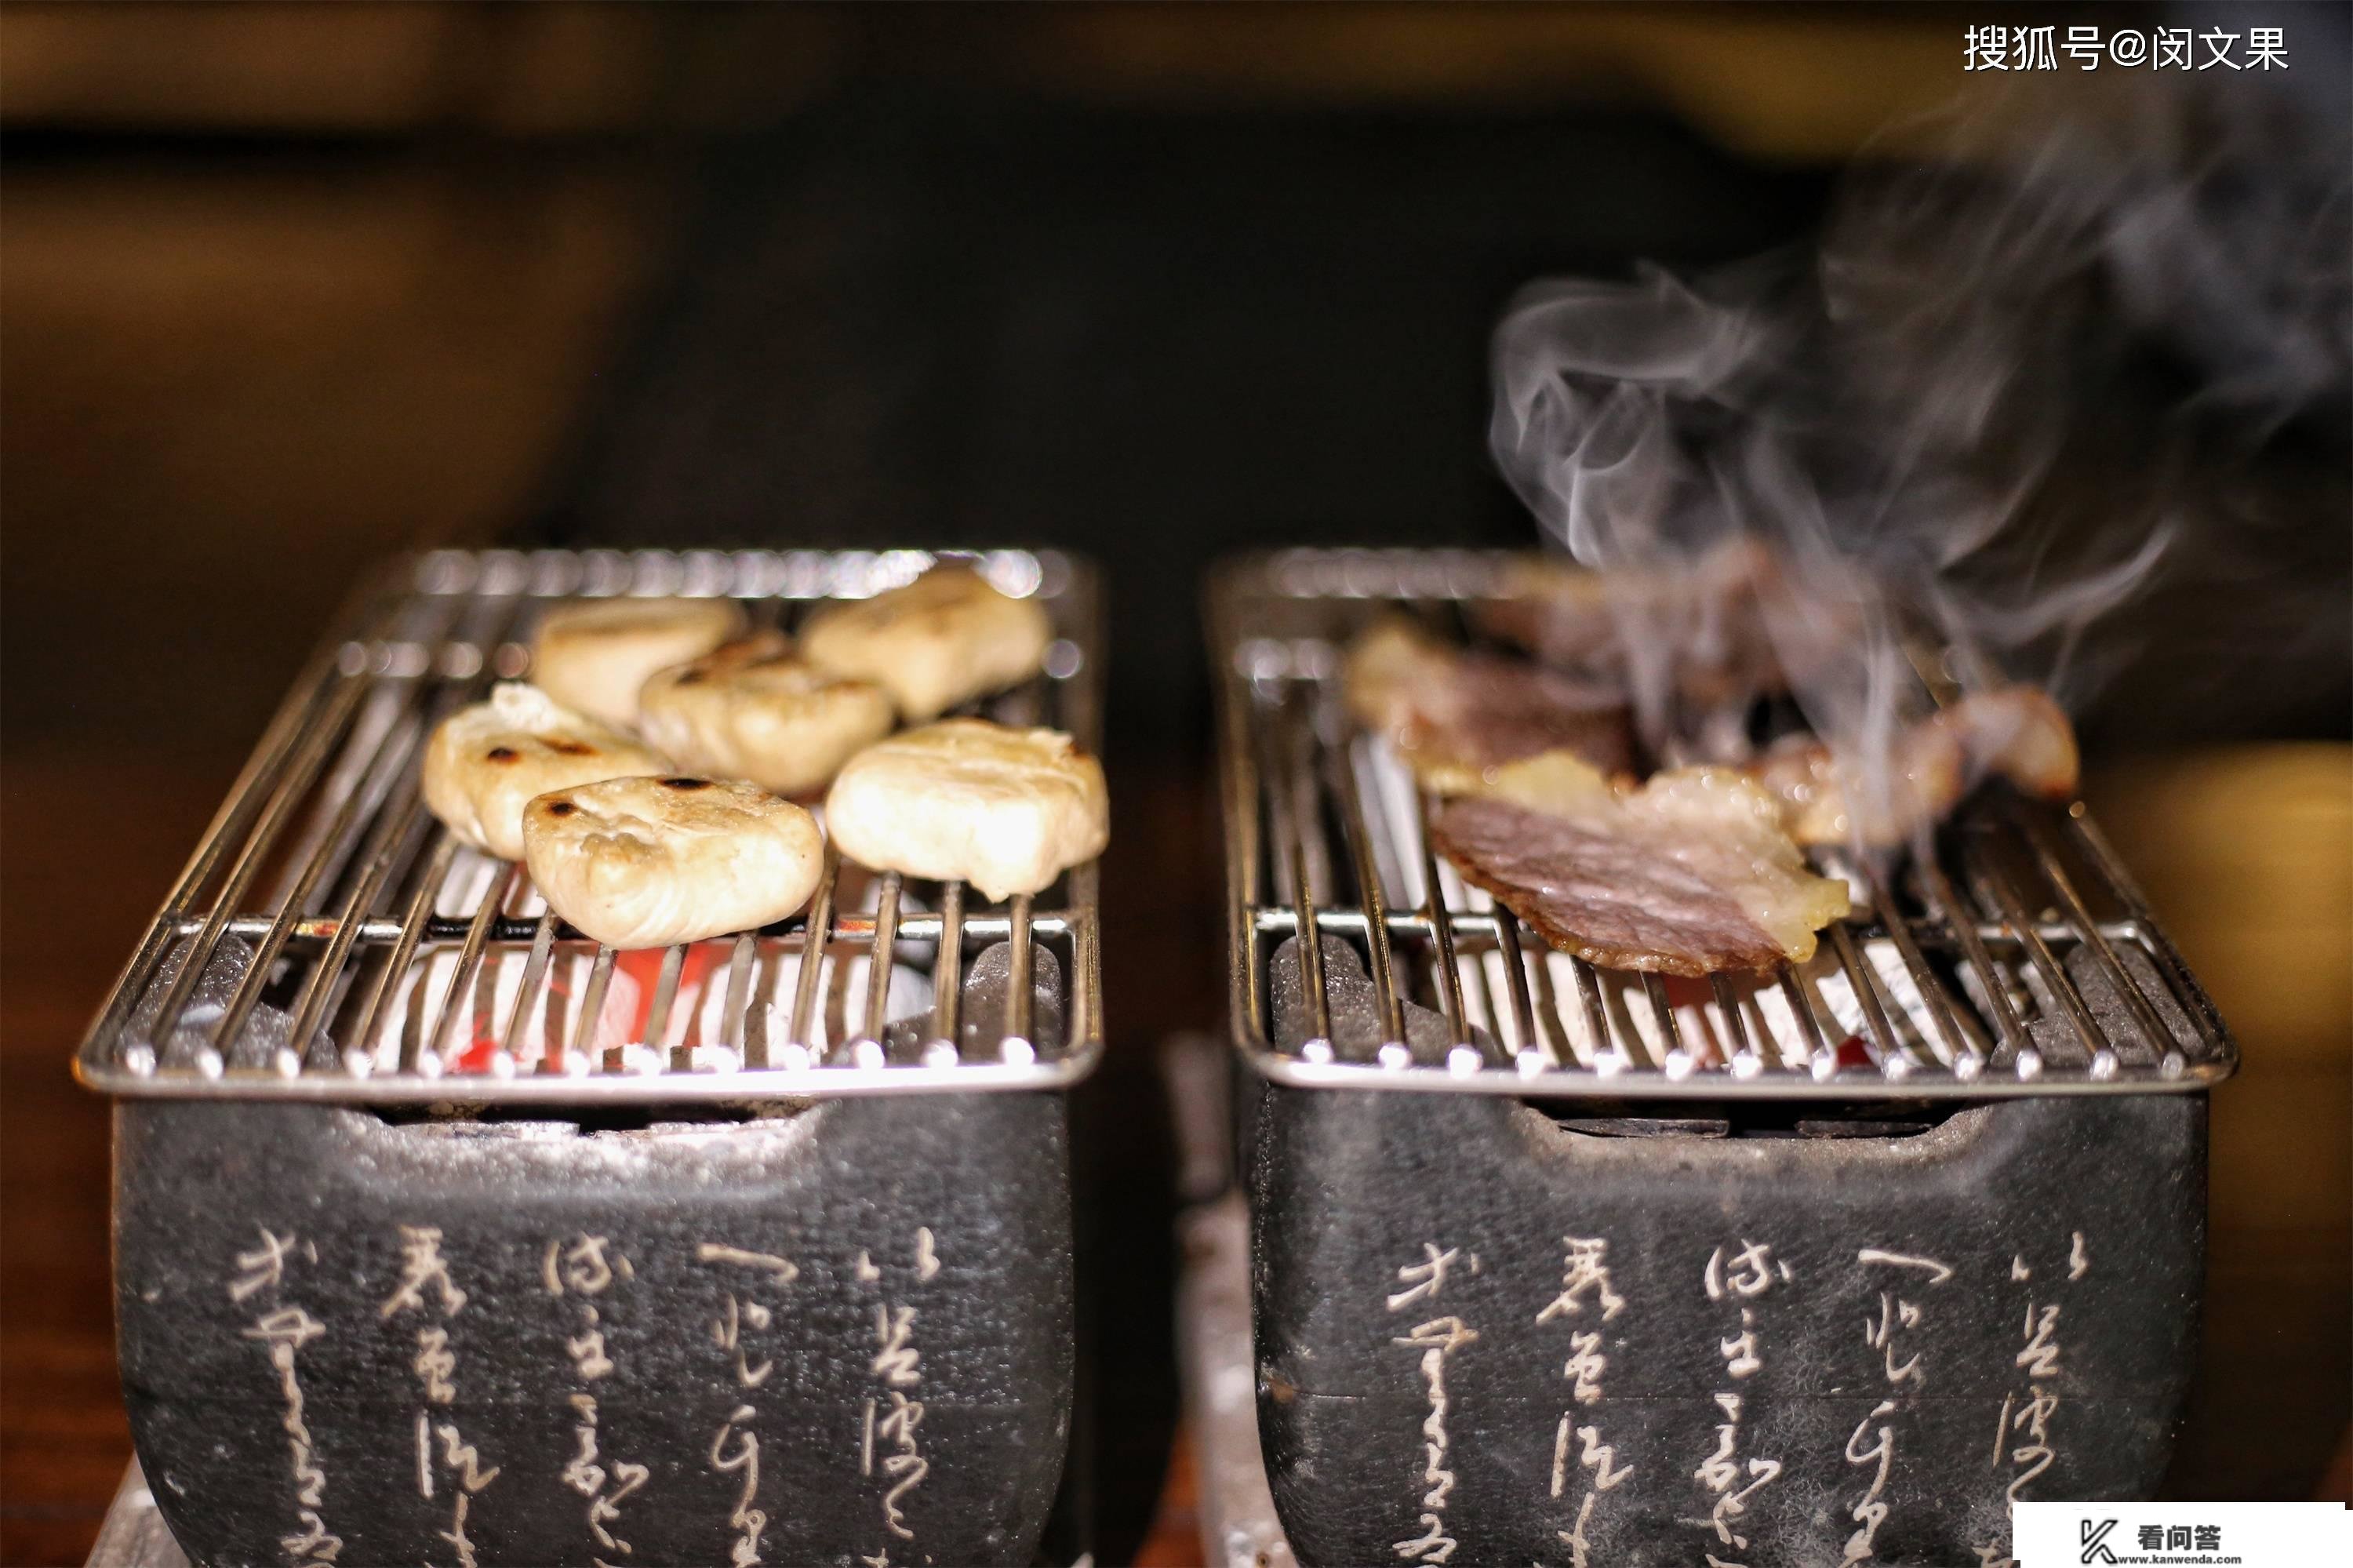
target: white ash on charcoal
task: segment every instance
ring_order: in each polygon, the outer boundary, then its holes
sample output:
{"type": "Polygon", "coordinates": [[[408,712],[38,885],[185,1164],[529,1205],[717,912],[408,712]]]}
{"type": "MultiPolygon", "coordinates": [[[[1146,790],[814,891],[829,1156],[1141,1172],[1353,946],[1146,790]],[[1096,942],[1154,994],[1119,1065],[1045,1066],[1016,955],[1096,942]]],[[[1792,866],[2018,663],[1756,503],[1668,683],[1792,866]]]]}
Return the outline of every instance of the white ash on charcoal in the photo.
{"type": "MultiPolygon", "coordinates": [[[[153,1033],[162,1003],[174,985],[195,943],[195,936],[179,938],[166,955],[122,1033],[132,1048],[151,1053],[153,1063],[213,1071],[227,1067],[264,1067],[278,1065],[292,1046],[290,1016],[280,1008],[258,1001],[225,1053],[216,1053],[210,1038],[223,1019],[252,960],[253,948],[241,938],[225,934],[219,940],[175,1022],[169,1041],[156,1042],[153,1033]]],[[[334,1046],[322,1035],[311,1041],[312,1061],[331,1056],[334,1046]]]]}
{"type": "MultiPolygon", "coordinates": [[[[1356,949],[1341,938],[1326,935],[1321,938],[1324,995],[1331,1029],[1329,1042],[1340,1058],[1369,1061],[1384,1044],[1378,994],[1356,949]]],[[[1297,938],[1292,938],[1276,948],[1270,963],[1270,990],[1275,1042],[1293,1049],[1314,1038],[1316,1015],[1305,984],[1297,938]]],[[[1458,1041],[1440,1014],[1407,999],[1399,1000],[1407,1044],[1417,1064],[1440,1064],[1458,1041]]],[[[1469,1044],[1492,1052],[1493,1040],[1484,1030],[1472,1026],[1469,1044]]]]}
{"type": "MultiPolygon", "coordinates": [[[[2136,1013],[2118,992],[2105,966],[2091,949],[2080,947],[2065,954],[2062,966],[2111,1048],[2124,1060],[2143,1064],[2160,1058],[2165,1051],[2193,1052],[2200,1048],[2199,1033],[2147,955],[2129,944],[2111,943],[2120,962],[2172,1039],[2152,1047],[2136,1013]]],[[[2055,1065],[2085,1065],[2088,1054],[2070,1021],[2034,967],[2025,963],[2020,970],[2040,1011],[2028,1022],[2029,1031],[2045,1059],[2055,1065]]]]}
{"type": "MultiPolygon", "coordinates": [[[[955,1045],[961,1057],[986,1063],[999,1057],[1010,992],[1012,948],[1002,941],[987,948],[967,968],[959,994],[955,1045]]],[[[1028,1033],[1012,1053],[1050,1054],[1063,1048],[1065,1029],[1060,961],[1050,948],[1032,945],[1032,985],[1028,1033]]],[[[935,1012],[927,1008],[893,1020],[885,1029],[882,1044],[887,1060],[907,1064],[919,1063],[940,1038],[935,1012]]]]}

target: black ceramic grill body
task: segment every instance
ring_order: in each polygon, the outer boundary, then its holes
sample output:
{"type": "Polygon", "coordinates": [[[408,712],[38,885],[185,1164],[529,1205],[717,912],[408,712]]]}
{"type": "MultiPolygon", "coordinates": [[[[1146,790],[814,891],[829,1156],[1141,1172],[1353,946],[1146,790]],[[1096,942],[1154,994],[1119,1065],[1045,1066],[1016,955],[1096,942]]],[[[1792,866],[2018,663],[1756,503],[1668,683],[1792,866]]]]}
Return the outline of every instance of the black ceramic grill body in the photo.
{"type": "Polygon", "coordinates": [[[1249,1152],[1261,1436],[1281,1519],[1303,1563],[1725,1564],[1796,1568],[1858,1562],[1945,1565],[2006,1561],[2010,1496],[2098,1499],[2149,1496],[2166,1467],[2194,1359],[2204,1253],[2205,1097],[2019,1100],[1943,1112],[1927,1130],[1894,1137],[1777,1118],[1769,1138],[1630,1120],[1614,1133],[1572,1129],[1535,1104],[1497,1097],[1264,1088],[1249,1152]]]}
{"type": "MultiPolygon", "coordinates": [[[[793,633],[822,605],[881,592],[934,564],[925,552],[448,551],[391,563],[367,581],[280,711],[80,1047],[77,1075],[115,1097],[114,1219],[120,1361],[136,1450],[163,1516],[189,1556],[206,1565],[420,1563],[456,1568],[592,1568],[596,1564],[1029,1564],[1045,1529],[1072,1425],[1072,1237],[1065,1095],[1102,1050],[1094,864],[1076,865],[1039,893],[1007,897],[854,867],[828,852],[807,907],[767,927],[625,956],[573,930],[532,891],[527,871],[462,846],[422,807],[417,760],[435,725],[529,668],[539,618],[575,599],[733,599],[747,623],[793,633]]],[[[1034,597],[1055,630],[1040,673],[967,711],[1097,741],[1099,616],[1093,571],[1070,556],[1009,550],[961,556],[1006,592],[1034,597]]]]}
{"type": "MultiPolygon", "coordinates": [[[[1434,852],[1429,823],[1446,809],[1379,735],[1366,733],[1343,690],[1350,641],[1380,617],[1404,617],[1441,639],[1475,638],[1516,558],[1493,553],[1293,550],[1228,562],[1208,602],[1222,718],[1233,1040],[1255,1078],[1239,1144],[1252,1215],[1252,1293],[1261,1445],[1283,1531],[1303,1563],[1843,1568],[1864,1562],[1952,1568],[2007,1563],[2011,1500],[2146,1497],[2161,1482],[2195,1361],[2205,1228],[2206,1092],[2236,1066],[2230,1034],[2083,806],[1982,789],[1896,864],[1820,850],[1814,869],[1849,883],[1853,906],[1804,959],[1695,980],[1604,969],[1547,945],[1434,852]]],[[[1925,655],[1923,701],[1951,700],[1925,655]]]]}
{"type": "Polygon", "coordinates": [[[770,1118],[595,1131],[568,1121],[390,1122],[367,1110],[307,1106],[125,1103],[116,1110],[116,1255],[121,1372],[140,1460],[165,1519],[193,1560],[217,1568],[298,1562],[555,1564],[1027,1563],[1061,1474],[1072,1392],[1071,1237],[1063,1105],[1058,1095],[991,1094],[825,1101],[770,1118]]]}

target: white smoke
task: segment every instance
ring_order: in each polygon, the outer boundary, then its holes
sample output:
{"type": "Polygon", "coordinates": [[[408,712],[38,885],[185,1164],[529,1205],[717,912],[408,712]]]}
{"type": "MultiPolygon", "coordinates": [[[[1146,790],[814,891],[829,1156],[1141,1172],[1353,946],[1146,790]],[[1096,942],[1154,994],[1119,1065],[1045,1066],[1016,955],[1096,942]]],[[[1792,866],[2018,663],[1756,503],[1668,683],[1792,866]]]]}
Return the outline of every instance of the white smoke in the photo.
{"type": "MultiPolygon", "coordinates": [[[[1903,634],[1917,620],[1952,652],[1947,672],[1968,684],[2000,675],[2037,682],[2078,705],[2134,651],[2130,607],[2182,570],[2208,572],[2241,556],[2191,478],[2252,461],[2306,423],[2327,430],[2352,403],[2353,303],[2344,143],[2250,81],[2181,88],[2146,76],[2096,98],[2005,94],[1946,117],[1939,156],[1851,174],[1819,247],[1688,278],[1646,268],[1630,281],[1550,281],[1522,291],[1496,332],[1492,446],[1504,474],[1552,538],[1588,566],[1651,575],[1697,571],[1710,552],[1744,535],[1775,548],[1789,591],[1766,595],[1767,622],[1810,725],[1869,773],[1925,695],[1903,634]],[[1820,657],[1831,634],[1845,655],[1820,657]]],[[[1675,701],[1677,627],[1647,600],[1620,611],[1636,706],[1654,747],[1694,733],[1675,701]]]]}

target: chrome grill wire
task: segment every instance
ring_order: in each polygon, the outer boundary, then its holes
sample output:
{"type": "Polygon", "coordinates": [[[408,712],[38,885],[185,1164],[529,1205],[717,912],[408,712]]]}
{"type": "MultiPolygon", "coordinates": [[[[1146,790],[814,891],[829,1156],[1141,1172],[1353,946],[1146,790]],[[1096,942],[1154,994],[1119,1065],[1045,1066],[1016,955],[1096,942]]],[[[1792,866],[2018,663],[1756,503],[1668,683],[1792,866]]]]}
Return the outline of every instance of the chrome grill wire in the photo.
{"type": "MultiPolygon", "coordinates": [[[[927,885],[934,908],[910,907],[915,890],[895,873],[874,877],[861,897],[829,848],[807,913],[768,931],[724,938],[726,985],[710,1044],[667,1048],[689,949],[665,950],[640,1039],[596,1048],[617,955],[571,934],[531,891],[525,870],[461,847],[422,807],[416,762],[435,723],[528,665],[525,640],[539,611],[571,597],[735,596],[757,621],[911,580],[936,558],[926,552],[438,552],[394,563],[361,590],[276,715],[83,1042],[75,1070],[93,1088],[135,1096],[433,1102],[723,1100],[1064,1086],[1090,1071],[1102,1047],[1096,865],[1073,868],[1050,908],[1026,896],[973,908],[960,885],[927,885]],[[887,1039],[894,959],[904,942],[931,949],[932,1033],[920,1042],[887,1039]],[[1034,942],[1057,954],[1062,1028],[1036,1039],[1034,942]],[[199,1017],[191,1006],[228,938],[250,946],[227,999],[199,1017]],[[259,1063],[239,1049],[268,994],[284,996],[285,1041],[259,1063]],[[840,1010],[862,974],[866,994],[855,1027],[820,1031],[820,996],[840,1010]],[[481,1023],[459,1029],[466,1011],[489,1021],[487,1070],[453,1073],[451,1063],[485,1044],[481,1023]],[[554,977],[586,969],[568,1028],[554,977]],[[511,959],[521,963],[501,1028],[490,1013],[511,959]],[[975,981],[979,956],[1005,946],[1002,980],[975,981]],[[777,994],[787,959],[797,974],[788,1000],[777,994]],[[995,1005],[974,1018],[969,983],[995,1005]],[[811,928],[824,933],[815,962],[806,962],[811,928]],[[280,868],[266,898],[252,896],[273,864],[280,868]],[[405,1021],[396,1042],[379,1038],[396,1014],[405,1021]]],[[[1057,635],[1044,676],[983,705],[1006,722],[1054,724],[1092,749],[1100,733],[1100,598],[1091,567],[1050,551],[963,554],[1001,587],[1046,604],[1057,635]]]]}
{"type": "Polygon", "coordinates": [[[1424,830],[1432,806],[1382,741],[1356,731],[1337,697],[1339,654],[1348,633],[1378,608],[1447,609],[1490,594],[1507,554],[1300,550],[1230,563],[1214,582],[1208,609],[1220,705],[1234,1034],[1255,1065],[1277,1081],[1305,1086],[1386,1087],[1609,1098],[1966,1098],[2203,1088],[2236,1068],[2236,1045],[2080,801],[2058,810],[1989,789],[1947,829],[1937,856],[1894,878],[1836,854],[1817,857],[1817,870],[1850,879],[1859,914],[1825,930],[1815,960],[1761,977],[1715,976],[1704,985],[1604,969],[1549,948],[1430,852],[1424,830]],[[1296,1044],[1273,1040],[1270,970],[1278,947],[1308,928],[1358,952],[1373,988],[1374,1042],[1351,1051],[1335,1036],[1325,956],[1317,943],[1298,945],[1307,1030],[1296,1044]],[[1439,1014],[1449,1044],[1439,1054],[1409,1044],[1403,1012],[1409,999],[1439,1014]],[[2114,1004],[2103,1013],[2084,988],[2093,973],[2114,1004]]]}

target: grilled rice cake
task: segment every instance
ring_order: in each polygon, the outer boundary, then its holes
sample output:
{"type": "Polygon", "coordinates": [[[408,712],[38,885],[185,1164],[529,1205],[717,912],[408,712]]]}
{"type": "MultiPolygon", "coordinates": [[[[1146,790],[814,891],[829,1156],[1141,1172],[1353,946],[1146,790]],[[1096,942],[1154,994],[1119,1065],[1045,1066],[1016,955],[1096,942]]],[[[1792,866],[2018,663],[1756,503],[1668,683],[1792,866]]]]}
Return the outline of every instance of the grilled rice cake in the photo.
{"type": "Polygon", "coordinates": [[[869,747],[845,765],[827,798],[827,825],[840,853],[867,866],[927,879],[966,881],[992,899],[1043,890],[1064,870],[1099,855],[1108,840],[1107,790],[1100,763],[1058,730],[1009,728],[981,720],[957,719],[915,729],[869,747]]]}
{"type": "Polygon", "coordinates": [[[427,807],[462,842],[510,861],[523,856],[523,814],[527,801],[548,791],[622,776],[672,772],[670,760],[649,747],[560,704],[536,686],[520,682],[501,683],[486,701],[461,710],[438,726],[427,743],[421,768],[421,790],[427,807]]]}
{"type": "Polygon", "coordinates": [[[1051,636],[1050,620],[1039,603],[1002,594],[968,567],[937,566],[912,583],[862,601],[828,608],[814,617],[802,634],[802,652],[814,665],[841,678],[871,682],[887,691],[908,723],[924,723],[975,697],[1018,683],[1040,671],[1051,636]]]}
{"type": "Polygon", "coordinates": [[[726,644],[693,661],[657,673],[640,692],[638,723],[641,732],[686,769],[754,783],[786,796],[801,796],[823,789],[850,756],[891,732],[895,721],[892,701],[881,688],[868,682],[832,676],[806,661],[781,632],[763,630],[726,644]]]}
{"type": "Polygon", "coordinates": [[[823,838],[810,812],[754,786],[681,776],[611,779],[545,794],[531,801],[523,821],[526,861],[533,882],[557,915],[596,941],[622,949],[670,946],[765,927],[802,908],[817,886],[823,863],[823,838]]]}
{"type": "Polygon", "coordinates": [[[744,612],[732,599],[616,599],[574,602],[553,608],[543,617],[533,638],[533,680],[561,703],[612,726],[627,727],[636,725],[641,689],[655,673],[702,656],[743,632],[744,612]]]}

